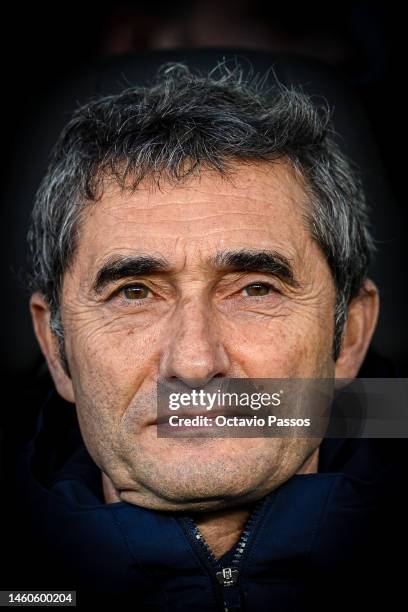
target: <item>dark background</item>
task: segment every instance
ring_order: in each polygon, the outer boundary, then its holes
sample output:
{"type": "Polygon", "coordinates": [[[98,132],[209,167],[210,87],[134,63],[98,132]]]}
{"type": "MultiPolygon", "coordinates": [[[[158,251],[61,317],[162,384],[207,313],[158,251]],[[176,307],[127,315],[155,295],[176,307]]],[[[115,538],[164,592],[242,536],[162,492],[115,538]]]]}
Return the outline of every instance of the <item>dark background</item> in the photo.
{"type": "Polygon", "coordinates": [[[405,195],[403,135],[406,79],[406,45],[407,33],[404,6],[391,2],[383,2],[277,3],[266,0],[175,0],[168,2],[162,0],[146,1],[97,3],[75,2],[23,5],[19,3],[2,8],[1,45],[4,114],[2,124],[2,150],[7,159],[7,146],[20,122],[20,117],[29,113],[42,95],[52,91],[58,82],[94,58],[135,51],[164,48],[218,46],[249,48],[276,52],[290,52],[320,59],[337,68],[344,74],[363,104],[374,130],[391,183],[402,203],[405,195]]]}
{"type": "MultiPolygon", "coordinates": [[[[13,180],[25,181],[24,172],[19,176],[19,158],[24,155],[24,137],[26,126],[32,125],[46,100],[66,81],[96,59],[137,51],[172,48],[229,47],[299,55],[323,61],[337,70],[349,85],[362,106],[370,124],[394,205],[389,210],[391,225],[404,235],[406,226],[406,156],[405,147],[407,55],[406,50],[407,32],[404,4],[361,2],[294,3],[265,0],[189,0],[131,2],[111,2],[94,4],[82,2],[25,5],[9,3],[1,9],[1,151],[2,186],[1,217],[1,272],[4,281],[0,308],[2,339],[1,381],[2,385],[1,425],[7,433],[2,435],[9,450],[8,461],[12,463],[14,450],[22,443],[32,429],[36,413],[34,401],[48,382],[46,375],[39,387],[35,385],[29,359],[22,348],[20,371],[8,348],[13,341],[16,309],[8,293],[8,279],[21,273],[19,267],[24,260],[25,244],[21,244],[21,257],[10,257],[10,240],[14,230],[9,226],[13,205],[13,180]]],[[[408,376],[408,355],[405,320],[401,315],[405,311],[407,270],[404,258],[396,256],[388,272],[393,281],[394,300],[400,315],[394,319],[393,312],[383,312],[381,316],[387,320],[381,331],[381,344],[387,357],[397,368],[392,375],[408,376]]],[[[36,133],[38,139],[47,128],[45,122],[36,133]]],[[[7,500],[7,480],[2,490],[7,500]]],[[[384,215],[388,214],[388,203],[384,202],[384,215]]],[[[392,231],[384,240],[393,241],[392,231]]]]}
{"type": "MultiPolygon", "coordinates": [[[[403,377],[408,371],[407,326],[405,322],[406,284],[405,230],[407,219],[405,200],[406,165],[405,136],[406,23],[403,7],[392,3],[353,2],[307,3],[276,3],[264,0],[175,0],[171,2],[157,1],[91,3],[75,2],[23,5],[15,3],[2,8],[1,37],[2,78],[1,167],[1,255],[0,260],[3,288],[0,304],[1,328],[1,369],[3,400],[2,419],[12,423],[13,432],[31,428],[30,414],[31,382],[41,364],[32,362],[30,351],[33,336],[29,315],[22,321],[20,312],[28,313],[28,295],[24,294],[24,279],[25,243],[22,237],[16,244],[16,185],[21,189],[28,180],[28,174],[39,162],[35,154],[36,148],[52,129],[52,116],[36,123],[43,107],[59,88],[94,61],[126,53],[163,49],[218,47],[260,50],[276,54],[294,54],[322,61],[338,72],[362,106],[374,136],[374,146],[383,165],[389,198],[382,202],[382,220],[374,228],[374,235],[380,234],[379,248],[392,248],[399,241],[385,272],[391,283],[385,290],[380,286],[384,300],[376,346],[396,367],[395,373],[403,377]],[[14,392],[15,388],[28,390],[22,409],[14,392]],[[21,337],[31,338],[26,346],[15,342],[17,330],[21,337]],[[23,291],[18,295],[10,289],[17,281],[23,291]],[[383,221],[389,222],[389,228],[381,235],[383,221]]],[[[27,218],[20,218],[17,223],[24,225],[27,218]]],[[[28,190],[27,200],[34,195],[28,190]]]]}

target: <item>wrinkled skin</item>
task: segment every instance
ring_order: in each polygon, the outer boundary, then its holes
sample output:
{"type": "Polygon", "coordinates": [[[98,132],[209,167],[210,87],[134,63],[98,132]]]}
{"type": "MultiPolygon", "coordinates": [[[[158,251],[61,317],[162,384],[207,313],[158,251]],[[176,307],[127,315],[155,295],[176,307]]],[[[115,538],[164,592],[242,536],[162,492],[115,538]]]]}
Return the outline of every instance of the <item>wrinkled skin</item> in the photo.
{"type": "Polygon", "coordinates": [[[180,185],[163,185],[161,192],[146,182],[134,193],[122,192],[113,184],[106,188],[102,200],[90,205],[84,219],[73,264],[64,276],[62,296],[62,317],[71,378],[64,373],[58,355],[56,341],[49,328],[49,311],[41,294],[31,296],[31,309],[36,333],[58,390],[66,400],[75,403],[83,438],[92,456],[117,492],[117,498],[145,507],[166,510],[188,509],[198,511],[228,508],[260,498],[298,472],[316,454],[320,439],[261,438],[181,439],[157,438],[155,388],[158,379],[183,381],[187,386],[208,381],[215,377],[302,378],[355,377],[375,328],[378,310],[378,293],[372,281],[366,281],[366,291],[351,303],[341,354],[335,364],[332,358],[335,292],[332,275],[321,249],[312,238],[304,218],[308,203],[300,180],[289,165],[282,162],[273,166],[262,163],[238,166],[231,182],[214,172],[204,171],[180,185]],[[289,259],[300,285],[296,288],[269,274],[253,272],[227,272],[214,269],[206,260],[217,251],[251,249],[277,250],[289,259]],[[104,289],[101,295],[92,294],[91,285],[100,266],[113,254],[133,255],[142,253],[168,259],[173,271],[117,281],[104,289]],[[138,283],[148,288],[137,304],[116,289],[138,283]],[[255,297],[246,289],[252,283],[271,283],[275,288],[255,297]]]}

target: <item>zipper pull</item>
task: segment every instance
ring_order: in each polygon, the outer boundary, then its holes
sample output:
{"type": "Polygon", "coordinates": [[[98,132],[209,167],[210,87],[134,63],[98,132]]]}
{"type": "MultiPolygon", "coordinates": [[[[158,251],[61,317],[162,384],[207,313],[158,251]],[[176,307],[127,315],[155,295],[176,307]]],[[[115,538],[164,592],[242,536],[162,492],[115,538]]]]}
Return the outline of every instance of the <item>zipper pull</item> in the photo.
{"type": "Polygon", "coordinates": [[[228,567],[222,569],[215,574],[218,580],[223,587],[227,587],[224,593],[224,612],[230,612],[237,611],[241,609],[240,595],[237,583],[239,571],[233,568],[228,567]]]}
{"type": "Polygon", "coordinates": [[[227,587],[234,585],[237,581],[239,572],[237,569],[229,568],[222,568],[222,570],[217,572],[216,576],[218,580],[222,586],[227,587]]]}

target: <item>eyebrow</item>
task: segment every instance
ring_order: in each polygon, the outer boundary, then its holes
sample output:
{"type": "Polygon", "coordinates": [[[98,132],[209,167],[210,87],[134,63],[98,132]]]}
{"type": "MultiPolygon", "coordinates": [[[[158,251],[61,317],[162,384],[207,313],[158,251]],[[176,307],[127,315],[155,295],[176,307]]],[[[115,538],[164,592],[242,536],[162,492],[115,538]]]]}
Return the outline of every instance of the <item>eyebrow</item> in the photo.
{"type": "MultiPolygon", "coordinates": [[[[290,259],[275,250],[253,250],[241,249],[236,251],[225,251],[219,252],[207,259],[207,265],[217,271],[224,272],[257,272],[272,275],[280,279],[285,283],[294,288],[300,287],[300,282],[296,279],[290,259]]],[[[115,255],[109,258],[98,271],[92,286],[92,292],[100,294],[106,286],[114,282],[127,278],[149,275],[154,275],[174,272],[170,262],[163,258],[142,254],[133,256],[115,255]]]]}
{"type": "Polygon", "coordinates": [[[169,272],[169,263],[164,259],[147,255],[128,256],[118,255],[114,255],[105,262],[98,272],[92,286],[92,291],[99,295],[106,286],[116,281],[127,278],[161,273],[165,272],[169,272]]]}
{"type": "Polygon", "coordinates": [[[272,275],[280,279],[293,288],[299,288],[300,284],[295,276],[292,264],[288,258],[279,252],[272,250],[252,250],[242,249],[237,251],[227,251],[216,253],[214,260],[214,267],[225,271],[246,272],[257,272],[272,275]]]}

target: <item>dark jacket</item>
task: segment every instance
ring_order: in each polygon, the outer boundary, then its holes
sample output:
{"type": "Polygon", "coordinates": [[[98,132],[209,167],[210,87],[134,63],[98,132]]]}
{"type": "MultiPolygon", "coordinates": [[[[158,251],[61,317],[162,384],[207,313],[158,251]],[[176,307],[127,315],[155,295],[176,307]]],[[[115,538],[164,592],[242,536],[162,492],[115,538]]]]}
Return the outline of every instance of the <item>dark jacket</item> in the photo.
{"type": "Polygon", "coordinates": [[[239,543],[217,563],[198,535],[193,521],[185,514],[149,510],[123,502],[104,505],[99,470],[84,447],[73,408],[52,391],[41,412],[36,435],[25,450],[19,464],[18,483],[19,507],[24,509],[26,533],[32,554],[30,574],[38,588],[77,589],[79,602],[89,596],[124,598],[133,602],[135,610],[194,612],[236,610],[259,612],[318,609],[354,609],[389,595],[388,588],[394,580],[389,535],[395,548],[395,530],[402,535],[398,510],[396,465],[395,440],[324,440],[321,446],[318,474],[294,476],[259,502],[239,543]],[[380,584],[385,575],[388,581],[383,590],[380,584]]]}

